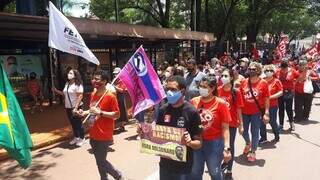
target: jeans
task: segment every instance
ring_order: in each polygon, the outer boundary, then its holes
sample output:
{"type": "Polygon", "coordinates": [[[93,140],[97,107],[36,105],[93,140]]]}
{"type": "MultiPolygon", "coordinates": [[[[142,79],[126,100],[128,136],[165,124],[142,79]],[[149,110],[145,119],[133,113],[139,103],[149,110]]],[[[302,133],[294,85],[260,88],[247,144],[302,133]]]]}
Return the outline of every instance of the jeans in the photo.
{"type": "Polygon", "coordinates": [[[228,165],[227,170],[230,171],[232,170],[234,158],[235,146],[235,140],[237,132],[237,128],[235,127],[229,127],[230,137],[230,146],[232,158],[228,163],[228,165]]]}
{"type": "Polygon", "coordinates": [[[93,153],[96,160],[96,164],[97,164],[101,180],[107,180],[108,178],[108,174],[109,174],[115,178],[113,179],[121,179],[121,175],[120,171],[116,170],[110,162],[106,160],[108,147],[113,143],[110,141],[101,141],[90,139],[90,144],[92,148],[93,153]]]}
{"type": "Polygon", "coordinates": [[[192,172],[191,174],[192,180],[202,180],[203,173],[204,171],[204,166],[206,162],[211,179],[218,180],[222,180],[222,176],[221,165],[223,158],[224,141],[221,137],[220,139],[207,141],[205,139],[203,142],[202,148],[197,150],[194,150],[194,156],[193,161],[192,172]]]}
{"type": "Polygon", "coordinates": [[[285,99],[284,96],[282,96],[278,98],[279,112],[279,120],[280,126],[284,127],[283,126],[284,122],[284,111],[286,110],[287,115],[290,123],[294,122],[293,121],[293,111],[292,107],[293,103],[293,98],[285,99]]]}
{"type": "Polygon", "coordinates": [[[183,174],[175,172],[175,170],[173,169],[164,168],[160,166],[159,172],[160,174],[159,173],[160,177],[160,180],[193,180],[190,178],[190,174],[183,174]]]}
{"type": "Polygon", "coordinates": [[[309,118],[310,113],[312,104],[313,96],[313,94],[309,94],[305,93],[301,94],[300,93],[296,93],[295,98],[295,117],[296,121],[308,120],[309,118]]]}
{"type": "Polygon", "coordinates": [[[138,113],[135,117],[137,119],[139,123],[143,123],[145,121],[144,116],[144,111],[142,111],[138,113]]]}
{"type": "Polygon", "coordinates": [[[243,137],[246,143],[247,144],[253,143],[251,145],[252,152],[253,151],[254,153],[257,149],[258,144],[259,140],[259,132],[262,121],[260,112],[256,114],[252,115],[247,115],[243,114],[243,129],[244,127],[243,137]],[[252,138],[251,136],[252,141],[250,140],[249,131],[249,126],[251,125],[250,129],[252,138]]]}
{"type": "MultiPolygon", "coordinates": [[[[270,117],[270,122],[269,122],[272,128],[272,130],[276,138],[279,138],[279,127],[277,123],[277,113],[278,107],[276,106],[274,107],[270,107],[269,111],[270,117]]],[[[262,139],[267,139],[266,125],[263,123],[262,122],[260,129],[260,135],[262,139]]]]}
{"type": "Polygon", "coordinates": [[[68,119],[72,127],[74,137],[84,139],[84,127],[83,129],[81,118],[75,117],[73,116],[72,111],[74,109],[70,108],[66,108],[66,112],[68,117],[68,119]]]}

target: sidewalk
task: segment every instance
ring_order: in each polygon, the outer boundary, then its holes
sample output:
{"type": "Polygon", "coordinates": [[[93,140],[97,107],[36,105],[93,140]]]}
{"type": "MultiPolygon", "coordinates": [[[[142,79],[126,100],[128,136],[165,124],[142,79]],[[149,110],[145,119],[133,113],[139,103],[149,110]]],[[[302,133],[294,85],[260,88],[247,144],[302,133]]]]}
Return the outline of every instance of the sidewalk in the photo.
{"type": "MultiPolygon", "coordinates": [[[[25,111],[25,115],[26,121],[30,131],[33,143],[33,150],[46,146],[50,145],[63,140],[70,138],[72,133],[71,127],[69,124],[63,105],[53,105],[49,107],[44,107],[44,112],[36,112],[33,114],[30,113],[30,111],[25,111]]],[[[0,160],[3,160],[9,158],[5,150],[0,148],[0,160]]]]}

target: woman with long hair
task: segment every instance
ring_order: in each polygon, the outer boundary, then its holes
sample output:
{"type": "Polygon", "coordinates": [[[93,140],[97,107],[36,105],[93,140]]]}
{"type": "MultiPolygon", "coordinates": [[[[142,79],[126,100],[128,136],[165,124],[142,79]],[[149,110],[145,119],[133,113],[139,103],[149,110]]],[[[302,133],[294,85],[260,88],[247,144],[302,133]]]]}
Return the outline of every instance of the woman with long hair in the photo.
{"type": "Polygon", "coordinates": [[[203,144],[200,150],[194,150],[194,157],[192,171],[192,180],[201,180],[203,175],[205,161],[211,178],[211,179],[218,180],[222,180],[221,165],[223,158],[226,163],[231,159],[230,147],[229,142],[229,122],[231,118],[230,113],[225,101],[218,97],[217,90],[217,80],[215,76],[206,76],[202,78],[199,86],[199,90],[200,96],[192,99],[191,102],[197,109],[200,114],[203,131],[203,144]]]}
{"type": "Polygon", "coordinates": [[[80,118],[77,114],[78,109],[82,106],[83,91],[83,83],[79,71],[74,69],[72,69],[68,72],[67,76],[68,80],[65,85],[65,86],[62,92],[54,87],[53,89],[52,89],[54,93],[56,93],[64,97],[64,100],[66,112],[70,123],[72,127],[74,137],[72,141],[68,144],[72,145],[76,144],[79,147],[83,145],[84,141],[84,129],[82,125],[81,116],[80,118]]]}
{"type": "Polygon", "coordinates": [[[233,71],[226,68],[222,71],[221,80],[223,85],[218,88],[218,93],[219,97],[225,100],[231,116],[231,119],[229,123],[230,141],[230,146],[232,158],[231,159],[228,163],[224,163],[223,166],[227,164],[227,172],[225,176],[225,179],[232,179],[232,169],[234,157],[235,147],[235,141],[237,130],[237,128],[239,132],[242,136],[243,131],[242,114],[242,110],[240,109],[244,107],[243,98],[241,92],[234,87],[234,75],[233,71]]]}
{"type": "Polygon", "coordinates": [[[256,152],[259,140],[259,133],[260,127],[262,123],[269,123],[269,101],[270,93],[268,87],[268,83],[260,77],[262,70],[262,64],[255,62],[251,62],[248,68],[248,73],[249,77],[244,81],[241,88],[244,99],[244,107],[242,108],[243,118],[243,125],[244,129],[243,136],[246,144],[244,149],[243,154],[247,155],[248,161],[251,162],[256,162],[256,152]],[[251,131],[251,139],[249,133],[249,126],[251,131]]]}

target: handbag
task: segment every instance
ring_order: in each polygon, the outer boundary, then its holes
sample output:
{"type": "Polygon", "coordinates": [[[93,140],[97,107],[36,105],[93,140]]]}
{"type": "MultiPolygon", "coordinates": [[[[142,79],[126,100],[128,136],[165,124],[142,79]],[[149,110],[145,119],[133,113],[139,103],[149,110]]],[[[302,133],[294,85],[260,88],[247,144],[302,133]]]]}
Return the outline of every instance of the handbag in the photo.
{"type": "Polygon", "coordinates": [[[311,94],[312,94],[314,90],[313,87],[312,82],[309,76],[309,73],[307,73],[307,78],[304,83],[304,93],[311,94]]]}
{"type": "MultiPolygon", "coordinates": [[[[67,89],[67,94],[68,98],[71,108],[72,109],[74,108],[70,98],[68,90],[70,85],[68,82],[67,89]]],[[[80,118],[82,117],[78,114],[73,112],[75,111],[72,110],[72,117],[75,118],[80,118]]],[[[79,108],[75,110],[77,110],[80,108],[78,107],[79,108]]]]}
{"type": "Polygon", "coordinates": [[[283,98],[286,99],[291,99],[295,96],[294,95],[291,90],[284,90],[283,93],[283,98]]]}
{"type": "Polygon", "coordinates": [[[312,81],[312,83],[314,91],[313,93],[317,93],[320,92],[320,81],[318,80],[316,81],[312,81]]]}

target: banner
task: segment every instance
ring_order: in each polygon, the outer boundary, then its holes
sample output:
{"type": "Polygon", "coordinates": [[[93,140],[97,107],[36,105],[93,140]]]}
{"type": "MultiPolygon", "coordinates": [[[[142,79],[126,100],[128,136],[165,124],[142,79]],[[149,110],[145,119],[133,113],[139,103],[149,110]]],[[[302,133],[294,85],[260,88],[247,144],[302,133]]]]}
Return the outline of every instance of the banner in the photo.
{"type": "Polygon", "coordinates": [[[281,37],[280,41],[277,47],[276,48],[276,53],[278,56],[279,60],[283,60],[281,59],[285,57],[287,52],[286,49],[288,43],[289,45],[289,41],[288,36],[282,33],[281,33],[280,37],[281,37]]]}
{"type": "Polygon", "coordinates": [[[30,75],[31,71],[36,73],[38,78],[43,75],[42,60],[46,57],[43,55],[6,55],[4,56],[0,56],[0,62],[3,66],[9,77],[18,76],[23,76],[30,75]]]}
{"type": "Polygon", "coordinates": [[[166,97],[165,92],[156,72],[153,67],[142,46],[140,46],[124,67],[116,78],[119,78],[126,87],[133,105],[133,115],[136,116],[140,112],[153,106],[159,103],[162,99],[166,97]]]}
{"type": "Polygon", "coordinates": [[[317,56],[319,53],[319,48],[320,44],[319,42],[315,44],[313,46],[307,50],[305,54],[308,59],[314,59],[316,55],[317,56]]]}
{"type": "Polygon", "coordinates": [[[184,133],[187,130],[184,128],[178,128],[166,126],[159,125],[153,124],[143,123],[141,124],[143,133],[141,137],[140,150],[141,153],[151,154],[156,155],[178,161],[182,162],[186,162],[187,151],[187,147],[182,144],[182,140],[184,133]]]}
{"type": "Polygon", "coordinates": [[[86,45],[84,41],[79,33],[72,23],[57,9],[51,1],[49,1],[49,35],[48,46],[59,50],[68,53],[83,57],[84,59],[88,60],[88,61],[98,65],[100,64],[98,60],[95,56],[86,45]]]}

